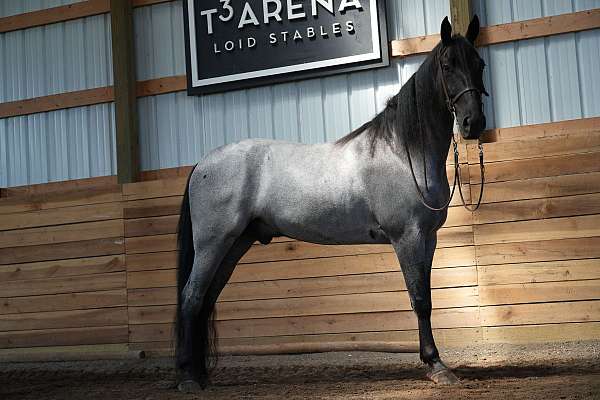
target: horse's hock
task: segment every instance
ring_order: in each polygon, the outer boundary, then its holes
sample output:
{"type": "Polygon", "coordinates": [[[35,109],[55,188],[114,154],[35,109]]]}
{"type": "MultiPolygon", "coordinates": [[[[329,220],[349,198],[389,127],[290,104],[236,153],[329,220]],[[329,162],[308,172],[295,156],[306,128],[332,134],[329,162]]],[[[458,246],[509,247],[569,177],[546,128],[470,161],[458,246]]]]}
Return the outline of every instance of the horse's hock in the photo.
{"type": "MultiPolygon", "coordinates": [[[[432,277],[433,321],[435,340],[445,347],[492,343],[527,343],[590,340],[600,338],[600,166],[600,132],[597,118],[486,132],[486,185],[482,207],[471,215],[454,200],[445,226],[440,230],[432,277]]],[[[120,186],[110,177],[6,189],[0,200],[0,355],[3,360],[125,357],[143,350],[147,355],[170,354],[175,303],[176,225],[187,169],[180,176],[120,186]]],[[[243,259],[219,299],[217,323],[222,351],[256,353],[321,348],[330,342],[343,349],[347,342],[400,343],[413,350],[417,339],[416,323],[395,255],[389,245],[321,246],[280,238],[265,246],[256,243],[243,259]]],[[[468,155],[463,161],[464,182],[479,182],[478,152],[475,145],[461,143],[468,155]]],[[[479,186],[471,183],[465,192],[479,194],[479,186]]]]}

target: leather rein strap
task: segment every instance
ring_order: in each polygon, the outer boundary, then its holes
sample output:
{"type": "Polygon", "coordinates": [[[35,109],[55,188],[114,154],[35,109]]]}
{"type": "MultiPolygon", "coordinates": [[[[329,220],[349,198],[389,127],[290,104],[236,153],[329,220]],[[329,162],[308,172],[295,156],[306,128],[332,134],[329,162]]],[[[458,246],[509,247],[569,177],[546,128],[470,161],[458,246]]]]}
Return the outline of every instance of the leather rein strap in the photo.
{"type": "MultiPolygon", "coordinates": [[[[451,135],[454,157],[454,180],[450,196],[443,206],[439,207],[434,207],[428,204],[420,187],[417,181],[411,159],[407,143],[404,140],[404,145],[408,160],[413,180],[422,204],[427,208],[433,211],[442,211],[450,206],[457,184],[463,207],[472,212],[477,210],[480,206],[482,200],[485,181],[485,173],[483,148],[479,138],[478,141],[480,172],[481,176],[480,191],[477,203],[474,207],[469,207],[466,202],[462,191],[461,174],[458,148],[453,131],[451,135]]],[[[453,97],[450,98],[446,80],[443,73],[440,57],[438,55],[438,64],[441,76],[442,84],[447,106],[453,118],[453,121],[457,121],[455,104],[466,93],[473,91],[481,95],[486,93],[474,87],[466,87],[453,97]]],[[[422,137],[423,133],[418,106],[417,95],[414,100],[417,102],[417,118],[420,131],[422,137]]],[[[416,90],[416,81],[415,83],[415,92],[416,90]]]]}

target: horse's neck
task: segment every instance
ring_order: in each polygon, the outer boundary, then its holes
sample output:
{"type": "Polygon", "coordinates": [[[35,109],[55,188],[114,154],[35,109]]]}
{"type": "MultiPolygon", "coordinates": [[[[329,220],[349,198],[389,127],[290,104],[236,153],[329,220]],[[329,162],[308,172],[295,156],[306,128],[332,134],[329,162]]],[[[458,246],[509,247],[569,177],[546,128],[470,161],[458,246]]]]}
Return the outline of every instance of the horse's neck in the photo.
{"type": "Polygon", "coordinates": [[[453,121],[450,113],[440,95],[439,90],[435,85],[436,79],[436,70],[430,60],[419,69],[415,75],[415,86],[416,90],[415,103],[415,111],[418,115],[420,128],[424,141],[424,148],[419,150],[419,166],[423,168],[422,160],[424,151],[425,161],[427,168],[427,173],[430,177],[445,180],[445,167],[449,149],[453,127],[453,121]]]}

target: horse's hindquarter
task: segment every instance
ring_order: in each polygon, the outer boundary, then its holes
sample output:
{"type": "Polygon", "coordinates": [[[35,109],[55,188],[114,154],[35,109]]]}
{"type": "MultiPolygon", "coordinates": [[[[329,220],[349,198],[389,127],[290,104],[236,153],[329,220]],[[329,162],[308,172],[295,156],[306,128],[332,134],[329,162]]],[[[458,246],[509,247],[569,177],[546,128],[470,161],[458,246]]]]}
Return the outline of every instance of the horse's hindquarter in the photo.
{"type": "Polygon", "coordinates": [[[306,241],[331,244],[348,243],[375,243],[388,241],[381,234],[379,227],[370,210],[361,171],[364,165],[365,160],[349,146],[338,146],[334,144],[305,145],[299,144],[274,142],[269,144],[261,170],[260,189],[257,198],[259,209],[259,218],[277,231],[275,233],[306,241]]]}

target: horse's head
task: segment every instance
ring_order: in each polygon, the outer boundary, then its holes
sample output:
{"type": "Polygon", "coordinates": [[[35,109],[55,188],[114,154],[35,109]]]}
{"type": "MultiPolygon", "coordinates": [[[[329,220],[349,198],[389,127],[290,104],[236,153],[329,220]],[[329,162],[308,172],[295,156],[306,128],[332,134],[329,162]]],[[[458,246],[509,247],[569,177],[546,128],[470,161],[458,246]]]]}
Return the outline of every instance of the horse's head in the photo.
{"type": "Polygon", "coordinates": [[[474,16],[468,28],[466,36],[452,35],[452,27],[446,16],[443,21],[441,27],[441,44],[438,48],[437,56],[440,90],[450,109],[455,111],[457,123],[464,138],[469,139],[477,139],[485,128],[486,120],[483,111],[482,95],[487,95],[483,82],[483,72],[485,64],[474,46],[475,41],[479,33],[479,17],[474,16]]]}

